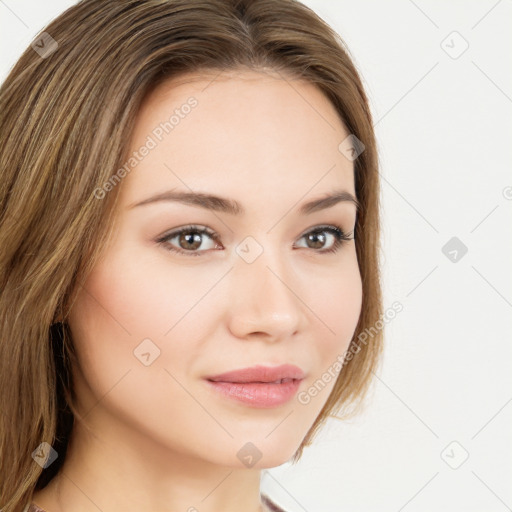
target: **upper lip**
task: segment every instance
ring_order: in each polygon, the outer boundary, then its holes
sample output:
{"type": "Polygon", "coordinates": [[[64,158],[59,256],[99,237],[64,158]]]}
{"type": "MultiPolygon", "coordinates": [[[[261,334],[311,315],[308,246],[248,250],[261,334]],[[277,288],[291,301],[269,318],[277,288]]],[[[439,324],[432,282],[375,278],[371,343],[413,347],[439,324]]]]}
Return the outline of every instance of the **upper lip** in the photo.
{"type": "Polygon", "coordinates": [[[303,379],[305,375],[303,371],[298,366],[287,364],[271,367],[261,365],[230,371],[214,376],[206,377],[207,380],[214,381],[242,383],[255,382],[275,382],[284,379],[303,379]]]}

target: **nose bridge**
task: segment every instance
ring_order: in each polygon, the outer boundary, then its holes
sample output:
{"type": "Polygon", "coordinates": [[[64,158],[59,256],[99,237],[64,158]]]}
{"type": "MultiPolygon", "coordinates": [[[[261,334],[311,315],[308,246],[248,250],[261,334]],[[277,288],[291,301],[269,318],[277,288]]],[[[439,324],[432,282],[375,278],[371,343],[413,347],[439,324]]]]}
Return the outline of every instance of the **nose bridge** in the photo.
{"type": "Polygon", "coordinates": [[[270,247],[269,237],[260,235],[257,240],[249,236],[238,245],[232,277],[235,286],[233,305],[233,320],[239,330],[249,332],[264,332],[274,337],[281,337],[291,335],[298,329],[302,313],[301,302],[293,292],[294,283],[287,258],[280,247],[270,247]]]}

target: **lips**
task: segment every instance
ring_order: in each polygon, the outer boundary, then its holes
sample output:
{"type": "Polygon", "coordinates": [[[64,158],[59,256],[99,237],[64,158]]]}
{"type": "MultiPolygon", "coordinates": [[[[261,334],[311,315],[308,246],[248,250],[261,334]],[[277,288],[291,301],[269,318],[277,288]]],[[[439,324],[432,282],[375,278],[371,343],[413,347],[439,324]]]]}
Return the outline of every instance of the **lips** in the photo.
{"type": "Polygon", "coordinates": [[[296,394],[301,383],[305,376],[303,371],[295,365],[282,365],[277,367],[256,366],[228,372],[206,378],[209,387],[225,397],[255,408],[270,408],[277,407],[286,403],[296,394]]]}
{"type": "Polygon", "coordinates": [[[247,368],[236,370],[213,376],[207,377],[207,380],[215,382],[248,383],[274,383],[278,384],[294,380],[302,380],[305,376],[303,371],[298,366],[287,364],[274,367],[270,367],[259,365],[247,368]]]}

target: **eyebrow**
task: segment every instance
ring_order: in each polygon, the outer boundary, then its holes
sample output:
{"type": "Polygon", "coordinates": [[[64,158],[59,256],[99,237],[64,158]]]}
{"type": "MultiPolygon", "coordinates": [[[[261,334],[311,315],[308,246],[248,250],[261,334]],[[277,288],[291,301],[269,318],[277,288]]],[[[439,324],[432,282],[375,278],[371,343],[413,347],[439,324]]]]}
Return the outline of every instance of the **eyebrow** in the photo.
{"type": "MultiPolygon", "coordinates": [[[[136,207],[166,201],[177,202],[219,212],[235,215],[245,215],[245,209],[238,201],[205,193],[197,192],[189,192],[169,190],[132,204],[128,205],[129,209],[136,207]]],[[[347,191],[343,190],[335,190],[335,191],[323,197],[309,201],[300,207],[299,212],[301,215],[305,215],[329,208],[341,202],[348,202],[356,205],[356,211],[360,209],[360,204],[354,195],[347,191]]]]}

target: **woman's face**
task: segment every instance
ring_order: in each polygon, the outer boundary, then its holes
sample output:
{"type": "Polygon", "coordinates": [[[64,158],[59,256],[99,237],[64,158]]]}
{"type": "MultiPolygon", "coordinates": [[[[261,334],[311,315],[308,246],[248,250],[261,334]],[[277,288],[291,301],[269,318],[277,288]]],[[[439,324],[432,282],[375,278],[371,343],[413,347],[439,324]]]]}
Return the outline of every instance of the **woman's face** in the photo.
{"type": "Polygon", "coordinates": [[[362,290],[354,239],[337,244],[336,226],[352,238],[356,220],[356,205],[347,199],[302,211],[302,205],[342,190],[355,196],[353,163],[338,147],[349,135],[328,99],[312,84],[268,74],[243,71],[236,73],[189,75],[162,84],[145,100],[134,128],[126,174],[122,179],[114,235],[79,293],[68,320],[80,362],[75,382],[80,404],[99,438],[115,431],[119,439],[140,439],[162,453],[177,453],[232,467],[271,467],[284,463],[293,455],[330,395],[336,379],[323,377],[324,372],[339,373],[339,362],[354,333],[362,305],[362,290]],[[277,367],[284,364],[299,367],[304,379],[290,383],[258,384],[259,375],[244,375],[252,384],[228,383],[245,377],[224,377],[224,383],[213,384],[206,378],[253,366],[277,367]],[[225,200],[147,200],[166,192],[214,195],[225,200]],[[172,232],[192,224],[196,227],[180,235],[172,232]],[[317,393],[304,393],[316,383],[317,393]],[[238,211],[223,206],[238,203],[238,211]]]}

